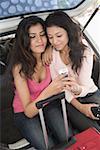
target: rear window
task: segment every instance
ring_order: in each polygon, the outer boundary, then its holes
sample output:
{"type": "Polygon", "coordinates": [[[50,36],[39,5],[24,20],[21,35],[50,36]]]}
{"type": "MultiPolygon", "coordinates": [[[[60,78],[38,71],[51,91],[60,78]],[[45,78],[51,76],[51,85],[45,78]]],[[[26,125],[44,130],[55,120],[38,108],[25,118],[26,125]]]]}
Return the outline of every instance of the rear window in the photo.
{"type": "Polygon", "coordinates": [[[32,13],[40,12],[44,12],[48,10],[49,12],[49,10],[64,9],[72,9],[77,7],[83,2],[85,1],[83,0],[0,0],[0,18],[6,18],[6,17],[8,18],[12,16],[20,15],[29,13],[34,12],[32,13]]]}
{"type": "Polygon", "coordinates": [[[88,32],[90,41],[92,41],[92,42],[95,46],[98,51],[98,52],[100,56],[100,8],[98,11],[92,19],[86,28],[85,31],[88,32]]]}

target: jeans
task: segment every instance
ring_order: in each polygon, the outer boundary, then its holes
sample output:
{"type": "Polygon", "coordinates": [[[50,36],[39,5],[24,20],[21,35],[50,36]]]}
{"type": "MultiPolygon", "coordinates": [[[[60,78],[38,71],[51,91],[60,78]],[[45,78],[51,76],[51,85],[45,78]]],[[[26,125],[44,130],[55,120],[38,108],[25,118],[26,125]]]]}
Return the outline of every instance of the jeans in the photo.
{"type": "MultiPolygon", "coordinates": [[[[73,106],[72,105],[67,103],[68,116],[69,116],[71,122],[74,127],[75,128],[79,130],[80,131],[82,131],[90,127],[94,127],[99,130],[100,130],[100,120],[98,121],[91,119],[86,116],[79,111],[73,106]]],[[[100,105],[100,90],[98,90],[94,93],[89,94],[91,93],[89,93],[86,97],[80,98],[79,99],[80,102],[85,104],[88,103],[95,103],[100,105]]]]}
{"type": "MultiPolygon", "coordinates": [[[[43,108],[44,110],[43,109],[46,124],[48,132],[49,140],[49,149],[58,143],[62,143],[60,142],[66,141],[65,127],[64,126],[63,118],[62,114],[60,101],[58,100],[59,101],[55,101],[47,105],[43,108]]],[[[37,115],[30,119],[22,112],[23,113],[16,113],[14,114],[15,122],[21,133],[23,137],[27,139],[33,147],[39,150],[46,150],[45,144],[44,141],[43,132],[42,132],[40,120],[39,115],[37,115]]]]}

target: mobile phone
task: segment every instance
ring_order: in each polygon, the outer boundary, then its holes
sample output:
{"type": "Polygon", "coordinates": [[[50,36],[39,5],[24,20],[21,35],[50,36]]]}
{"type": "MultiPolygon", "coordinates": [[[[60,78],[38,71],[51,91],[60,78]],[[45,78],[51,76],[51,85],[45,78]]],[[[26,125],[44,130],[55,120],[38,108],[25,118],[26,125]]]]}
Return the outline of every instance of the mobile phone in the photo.
{"type": "Polygon", "coordinates": [[[60,75],[61,74],[65,75],[65,77],[68,77],[68,71],[67,67],[66,68],[62,68],[58,71],[60,75]]]}
{"type": "Polygon", "coordinates": [[[98,107],[91,107],[91,110],[94,116],[100,119],[100,106],[96,106],[98,107]]]}

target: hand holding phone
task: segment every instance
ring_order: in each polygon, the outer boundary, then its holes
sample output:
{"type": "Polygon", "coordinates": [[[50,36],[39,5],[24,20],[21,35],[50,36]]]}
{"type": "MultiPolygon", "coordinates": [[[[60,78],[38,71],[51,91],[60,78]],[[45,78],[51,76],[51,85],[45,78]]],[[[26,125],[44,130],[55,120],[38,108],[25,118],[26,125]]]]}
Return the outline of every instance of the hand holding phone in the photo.
{"type": "Polygon", "coordinates": [[[100,106],[95,106],[97,107],[91,107],[91,110],[94,116],[100,119],[100,106]]]}
{"type": "Polygon", "coordinates": [[[60,75],[62,74],[66,76],[64,77],[68,77],[68,71],[67,67],[65,68],[63,68],[58,71],[60,75]]]}

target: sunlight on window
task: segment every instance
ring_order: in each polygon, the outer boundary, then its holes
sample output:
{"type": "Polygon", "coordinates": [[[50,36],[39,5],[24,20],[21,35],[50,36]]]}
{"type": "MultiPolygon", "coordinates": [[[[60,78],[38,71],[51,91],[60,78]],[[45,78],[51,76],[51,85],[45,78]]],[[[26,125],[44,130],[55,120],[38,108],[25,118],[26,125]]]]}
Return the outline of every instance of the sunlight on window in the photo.
{"type": "Polygon", "coordinates": [[[96,14],[92,19],[86,28],[86,31],[88,31],[89,37],[96,47],[100,55],[100,8],[99,10],[96,14]]]}

